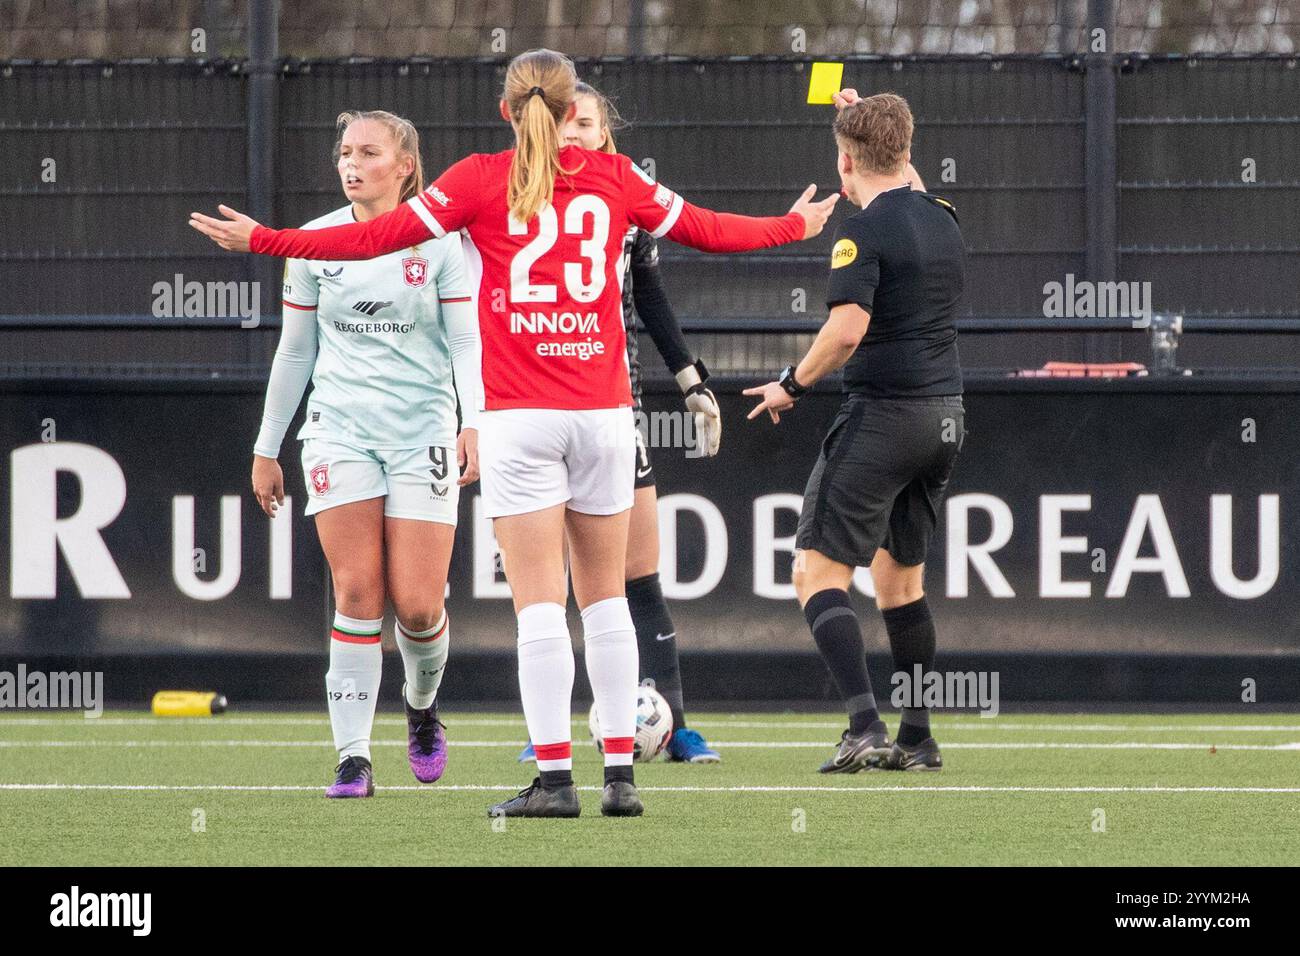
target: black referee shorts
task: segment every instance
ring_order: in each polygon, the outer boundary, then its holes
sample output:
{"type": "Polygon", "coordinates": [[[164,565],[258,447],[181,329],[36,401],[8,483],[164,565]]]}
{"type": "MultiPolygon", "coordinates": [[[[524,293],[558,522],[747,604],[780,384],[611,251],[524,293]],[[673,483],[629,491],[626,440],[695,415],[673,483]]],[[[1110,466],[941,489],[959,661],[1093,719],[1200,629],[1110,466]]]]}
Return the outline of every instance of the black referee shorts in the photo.
{"type": "Polygon", "coordinates": [[[806,486],[796,538],[796,548],[815,550],[838,562],[854,567],[870,565],[878,548],[883,548],[901,565],[912,566],[924,563],[950,476],[964,437],[964,409],[961,396],[895,399],[850,395],[834,420],[806,486]]]}

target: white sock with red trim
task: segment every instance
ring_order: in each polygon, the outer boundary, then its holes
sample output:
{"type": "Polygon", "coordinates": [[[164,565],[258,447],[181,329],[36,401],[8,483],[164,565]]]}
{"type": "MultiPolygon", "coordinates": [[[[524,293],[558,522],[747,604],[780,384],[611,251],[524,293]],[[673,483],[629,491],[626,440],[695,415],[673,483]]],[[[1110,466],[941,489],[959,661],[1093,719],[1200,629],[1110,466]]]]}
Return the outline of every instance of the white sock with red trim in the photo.
{"type": "Polygon", "coordinates": [[[421,631],[410,630],[399,619],[395,630],[396,640],[403,661],[406,686],[406,701],[413,709],[422,711],[432,706],[441,683],[448,654],[449,642],[449,620],[445,607],[442,616],[434,627],[421,631]]]}
{"type": "Polygon", "coordinates": [[[535,749],[539,773],[569,773],[571,769],[571,702],[575,668],[573,650],[563,606],[555,603],[536,603],[523,608],[518,615],[518,672],[522,703],[529,733],[535,749]]]}
{"type": "Polygon", "coordinates": [[[626,597],[614,597],[593,603],[582,610],[586,668],[594,696],[603,740],[606,767],[632,765],[636,724],[639,662],[635,630],[626,597]]]}
{"type": "Polygon", "coordinates": [[[370,760],[370,740],[382,668],[382,653],[380,642],[382,619],[368,620],[354,619],[336,612],[330,643],[330,667],[326,676],[327,698],[335,745],[341,761],[348,756],[358,756],[370,760]]]}

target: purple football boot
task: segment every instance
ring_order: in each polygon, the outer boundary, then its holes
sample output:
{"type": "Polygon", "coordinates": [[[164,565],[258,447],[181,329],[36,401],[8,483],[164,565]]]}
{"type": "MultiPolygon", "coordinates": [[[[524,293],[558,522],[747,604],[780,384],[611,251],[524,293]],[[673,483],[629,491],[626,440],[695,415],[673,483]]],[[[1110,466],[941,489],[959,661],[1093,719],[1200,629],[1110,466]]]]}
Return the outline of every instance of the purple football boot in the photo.
{"type": "Polygon", "coordinates": [[[358,756],[348,756],[338,765],[335,783],[327,789],[326,796],[330,798],[360,798],[373,796],[374,788],[371,762],[365,758],[358,756]]]}
{"type": "Polygon", "coordinates": [[[423,783],[433,783],[443,775],[447,761],[447,744],[444,726],[438,718],[436,700],[428,709],[416,710],[407,703],[403,690],[403,699],[408,725],[408,757],[411,768],[417,780],[423,783]]]}

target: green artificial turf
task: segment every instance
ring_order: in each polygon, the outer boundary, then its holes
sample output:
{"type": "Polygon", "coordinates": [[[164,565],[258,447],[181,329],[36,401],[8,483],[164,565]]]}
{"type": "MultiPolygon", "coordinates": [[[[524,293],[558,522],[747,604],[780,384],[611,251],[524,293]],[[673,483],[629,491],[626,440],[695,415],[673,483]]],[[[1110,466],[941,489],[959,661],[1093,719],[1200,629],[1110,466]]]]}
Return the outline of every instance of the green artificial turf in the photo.
{"type": "Polygon", "coordinates": [[[451,745],[448,772],[437,785],[419,786],[406,765],[404,723],[398,714],[380,714],[373,749],[377,794],[369,800],[325,800],[335,761],[325,714],[236,712],[213,718],[160,718],[119,710],[92,721],[76,715],[8,711],[0,716],[0,865],[430,865],[628,864],[971,865],[1274,865],[1300,862],[1300,715],[1025,715],[938,717],[933,725],[946,759],[942,773],[821,775],[815,771],[839,737],[840,724],[833,714],[696,714],[694,724],[724,755],[721,765],[637,764],[646,814],[638,819],[604,819],[599,813],[600,758],[587,741],[585,718],[575,722],[575,777],[582,790],[583,816],[576,820],[490,820],[485,808],[530,782],[534,771],[514,761],[526,732],[518,714],[444,713],[451,745]]]}

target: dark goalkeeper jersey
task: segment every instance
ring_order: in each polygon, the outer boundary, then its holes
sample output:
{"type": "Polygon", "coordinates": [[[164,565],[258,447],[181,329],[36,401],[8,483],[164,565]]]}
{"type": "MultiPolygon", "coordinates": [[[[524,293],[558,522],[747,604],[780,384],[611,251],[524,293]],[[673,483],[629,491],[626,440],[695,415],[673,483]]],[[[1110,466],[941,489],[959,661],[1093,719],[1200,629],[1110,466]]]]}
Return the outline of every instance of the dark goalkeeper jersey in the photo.
{"type": "Polygon", "coordinates": [[[954,208],[944,199],[904,187],[885,192],[841,224],[832,251],[827,300],[828,307],[854,302],[871,315],[867,333],[843,369],[843,391],[887,398],[957,395],[963,393],[955,320],[963,287],[964,247],[954,208]]]}
{"type": "Polygon", "coordinates": [[[626,336],[628,364],[634,407],[640,408],[642,395],[638,343],[638,317],[650,335],[669,370],[675,375],[694,361],[661,282],[657,242],[653,236],[640,228],[632,227],[626,236],[624,248],[622,303],[626,336]]]}

